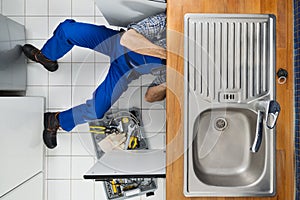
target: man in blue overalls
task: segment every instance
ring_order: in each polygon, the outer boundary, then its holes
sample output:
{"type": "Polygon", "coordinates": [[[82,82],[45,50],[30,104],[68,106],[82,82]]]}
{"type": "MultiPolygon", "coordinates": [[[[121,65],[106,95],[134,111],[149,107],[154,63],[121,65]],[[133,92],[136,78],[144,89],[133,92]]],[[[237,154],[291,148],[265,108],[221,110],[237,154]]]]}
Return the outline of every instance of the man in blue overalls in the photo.
{"type": "MultiPolygon", "coordinates": [[[[53,35],[40,50],[29,44],[23,45],[23,51],[26,56],[33,61],[41,63],[47,70],[52,72],[58,70],[58,65],[57,60],[71,50],[74,45],[91,49],[104,54],[110,57],[110,66],[109,71],[105,79],[97,88],[93,93],[93,97],[84,103],[62,112],[54,113],[44,113],[44,126],[43,137],[45,145],[49,148],[55,148],[57,145],[56,135],[59,127],[66,131],[70,131],[77,125],[93,120],[102,118],[104,115],[127,88],[129,83],[133,80],[144,74],[148,74],[165,64],[166,52],[166,17],[165,12],[157,15],[149,17],[137,23],[133,23],[128,26],[128,31],[119,31],[96,25],[76,22],[74,20],[68,19],[58,25],[53,35]]],[[[152,85],[148,90],[145,97],[150,102],[164,99],[165,95],[165,72],[157,77],[152,85]]]]}

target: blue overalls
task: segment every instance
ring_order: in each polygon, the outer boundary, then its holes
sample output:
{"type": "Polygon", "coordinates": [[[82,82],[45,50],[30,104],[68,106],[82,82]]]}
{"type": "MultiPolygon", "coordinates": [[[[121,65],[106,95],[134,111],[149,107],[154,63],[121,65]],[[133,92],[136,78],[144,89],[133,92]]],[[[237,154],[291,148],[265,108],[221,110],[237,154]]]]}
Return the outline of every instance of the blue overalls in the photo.
{"type": "Polygon", "coordinates": [[[123,32],[110,29],[104,26],[99,26],[91,24],[81,23],[68,19],[61,23],[56,29],[53,36],[48,40],[41,50],[46,57],[52,60],[56,60],[60,58],[70,51],[74,45],[95,50],[110,57],[110,66],[109,71],[105,79],[97,88],[94,92],[92,98],[88,100],[84,103],[62,112],[59,115],[60,127],[66,131],[71,131],[76,125],[88,122],[89,121],[102,118],[104,115],[127,88],[129,83],[140,75],[150,73],[152,69],[159,67],[163,64],[165,64],[165,60],[150,56],[145,56],[131,51],[120,44],[120,39],[123,32]]]}

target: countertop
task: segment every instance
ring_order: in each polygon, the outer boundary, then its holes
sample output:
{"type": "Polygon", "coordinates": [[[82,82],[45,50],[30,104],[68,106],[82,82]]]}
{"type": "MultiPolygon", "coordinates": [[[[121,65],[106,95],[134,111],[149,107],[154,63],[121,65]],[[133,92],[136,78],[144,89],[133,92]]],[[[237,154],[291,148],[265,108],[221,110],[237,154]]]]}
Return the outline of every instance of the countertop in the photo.
{"type": "Polygon", "coordinates": [[[168,200],[192,199],[195,200],[225,200],[242,199],[249,200],[261,198],[233,198],[228,197],[210,198],[206,197],[198,198],[185,198],[183,194],[183,114],[183,21],[185,13],[256,13],[275,14],[277,19],[276,47],[277,60],[276,69],[283,68],[288,71],[289,76],[286,84],[281,85],[277,84],[277,100],[281,105],[282,110],[277,125],[277,192],[276,197],[262,198],[268,200],[280,199],[285,200],[292,200],[294,195],[294,171],[293,116],[293,16],[293,0],[168,0],[167,9],[167,24],[168,28],[167,39],[168,52],[167,63],[167,84],[168,88],[167,93],[167,101],[166,105],[167,109],[167,174],[166,187],[168,200]]]}

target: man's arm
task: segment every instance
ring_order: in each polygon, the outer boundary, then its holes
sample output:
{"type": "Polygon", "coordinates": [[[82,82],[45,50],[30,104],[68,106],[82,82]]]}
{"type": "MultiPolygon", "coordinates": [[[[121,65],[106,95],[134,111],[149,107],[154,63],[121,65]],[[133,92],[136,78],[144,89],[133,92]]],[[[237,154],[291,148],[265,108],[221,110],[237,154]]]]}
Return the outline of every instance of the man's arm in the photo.
{"type": "Polygon", "coordinates": [[[145,95],[145,99],[146,101],[151,103],[156,101],[160,101],[164,99],[166,96],[166,86],[164,82],[163,84],[161,84],[156,86],[150,87],[148,88],[146,93],[145,95]]]}
{"type": "Polygon", "coordinates": [[[133,29],[129,29],[129,30],[125,32],[121,38],[120,44],[133,51],[141,54],[146,55],[157,57],[164,59],[166,59],[166,50],[163,48],[159,46],[154,44],[142,35],[137,32],[133,29]]]}

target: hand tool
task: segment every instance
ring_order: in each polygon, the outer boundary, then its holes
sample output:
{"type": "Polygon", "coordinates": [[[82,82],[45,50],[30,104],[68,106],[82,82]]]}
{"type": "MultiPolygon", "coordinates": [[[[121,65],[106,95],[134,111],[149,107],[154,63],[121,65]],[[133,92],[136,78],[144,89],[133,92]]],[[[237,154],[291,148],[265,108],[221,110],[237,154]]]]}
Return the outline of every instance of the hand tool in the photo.
{"type": "Polygon", "coordinates": [[[100,134],[108,134],[115,133],[119,133],[118,128],[114,127],[97,126],[90,126],[90,131],[91,133],[100,134]]]}
{"type": "Polygon", "coordinates": [[[128,149],[136,149],[134,148],[138,147],[139,143],[138,137],[134,136],[131,136],[130,139],[128,147],[128,149]]]}
{"type": "Polygon", "coordinates": [[[129,144],[130,140],[131,137],[137,126],[135,123],[135,125],[131,124],[128,126],[127,138],[125,144],[125,149],[128,149],[129,144]]]}

